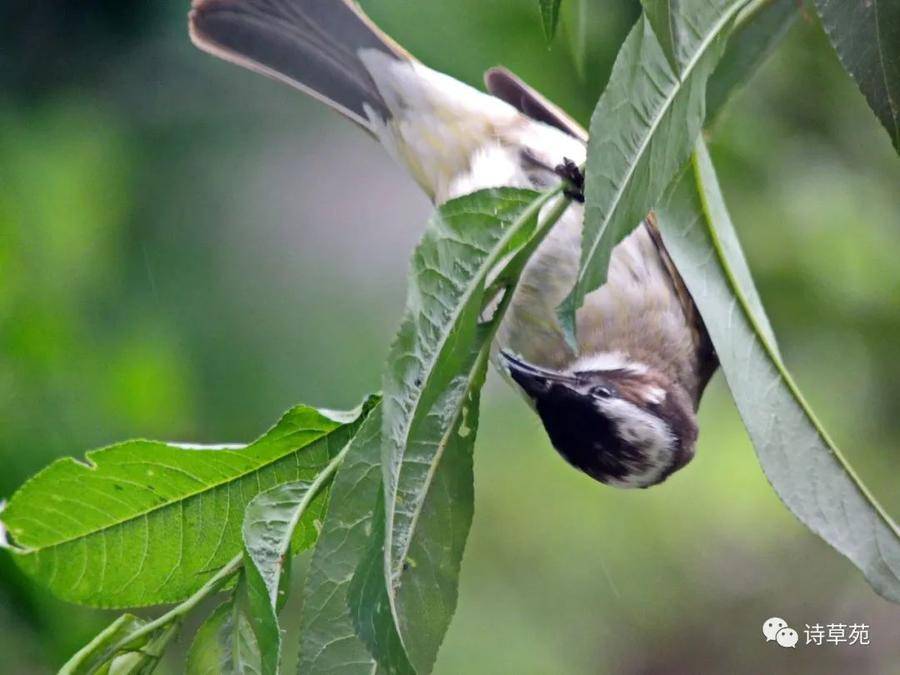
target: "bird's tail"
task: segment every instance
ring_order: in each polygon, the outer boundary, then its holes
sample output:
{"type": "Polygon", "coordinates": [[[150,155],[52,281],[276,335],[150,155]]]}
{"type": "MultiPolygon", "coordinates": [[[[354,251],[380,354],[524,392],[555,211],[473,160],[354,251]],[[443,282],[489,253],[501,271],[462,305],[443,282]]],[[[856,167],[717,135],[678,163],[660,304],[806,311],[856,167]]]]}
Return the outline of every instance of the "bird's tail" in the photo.
{"type": "Polygon", "coordinates": [[[194,0],[189,19],[191,40],[201,49],[219,57],[287,83],[327,103],[367,129],[374,132],[372,114],[377,113],[383,120],[389,117],[387,105],[359,56],[361,51],[376,51],[391,59],[408,62],[412,57],[375,26],[351,0],[194,0]]]}

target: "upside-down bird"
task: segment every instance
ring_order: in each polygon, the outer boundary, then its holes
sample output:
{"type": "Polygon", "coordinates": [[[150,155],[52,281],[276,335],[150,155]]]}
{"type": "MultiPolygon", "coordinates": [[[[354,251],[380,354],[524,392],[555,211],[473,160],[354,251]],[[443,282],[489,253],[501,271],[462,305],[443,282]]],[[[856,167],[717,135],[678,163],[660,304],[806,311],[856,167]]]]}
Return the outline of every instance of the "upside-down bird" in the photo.
{"type": "Polygon", "coordinates": [[[527,263],[496,337],[492,360],[536,409],[554,447],[571,464],[600,482],[619,487],[647,487],[661,482],[692,459],[698,434],[696,411],[702,393],[718,362],[699,313],[666,251],[652,218],[646,219],[613,249],[606,283],[586,297],[576,316],[577,349],[569,347],[555,310],[573,287],[579,267],[583,209],[578,193],[588,134],[561,110],[504,68],[492,68],[484,76],[488,94],[425,66],[377,28],[352,0],[194,0],[189,21],[191,39],[201,50],[287,83],[330,105],[374,136],[438,204],[483,188],[508,187],[545,189],[565,181],[576,198],[527,263]]]}

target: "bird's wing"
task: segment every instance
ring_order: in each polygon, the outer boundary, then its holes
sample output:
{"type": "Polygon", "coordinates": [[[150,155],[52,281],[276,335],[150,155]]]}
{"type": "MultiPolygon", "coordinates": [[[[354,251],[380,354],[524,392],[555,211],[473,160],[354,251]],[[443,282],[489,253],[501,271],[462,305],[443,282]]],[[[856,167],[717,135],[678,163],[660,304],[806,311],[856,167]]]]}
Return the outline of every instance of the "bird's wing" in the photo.
{"type": "Polygon", "coordinates": [[[526,116],[554,127],[586,143],[588,139],[588,133],[583,127],[560,108],[527,84],[506,68],[494,66],[485,73],[485,84],[489,92],[514,107],[526,116]]]}
{"type": "Polygon", "coordinates": [[[657,225],[655,215],[651,212],[643,223],[651,239],[658,249],[662,263],[672,283],[674,291],[691,331],[695,346],[696,361],[695,365],[696,383],[696,391],[692,392],[695,409],[699,404],[700,399],[705,388],[718,366],[718,358],[699,311],[681,276],[666,249],[657,225]]]}

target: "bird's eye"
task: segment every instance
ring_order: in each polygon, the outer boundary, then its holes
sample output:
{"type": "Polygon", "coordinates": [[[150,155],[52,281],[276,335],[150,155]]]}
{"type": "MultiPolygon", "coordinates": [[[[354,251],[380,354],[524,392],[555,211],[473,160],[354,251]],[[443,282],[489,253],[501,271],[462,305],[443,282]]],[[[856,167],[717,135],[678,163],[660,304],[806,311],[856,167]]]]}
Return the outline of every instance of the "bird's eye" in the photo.
{"type": "Polygon", "coordinates": [[[590,394],[597,398],[609,398],[613,396],[612,390],[608,386],[599,385],[592,388],[591,387],[590,394]]]}

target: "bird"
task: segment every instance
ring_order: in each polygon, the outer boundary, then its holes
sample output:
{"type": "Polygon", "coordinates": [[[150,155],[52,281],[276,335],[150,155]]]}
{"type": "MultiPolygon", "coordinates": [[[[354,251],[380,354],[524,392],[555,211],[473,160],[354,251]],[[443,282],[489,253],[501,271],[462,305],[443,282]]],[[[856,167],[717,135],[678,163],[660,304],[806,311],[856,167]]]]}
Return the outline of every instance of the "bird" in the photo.
{"type": "Polygon", "coordinates": [[[693,459],[698,435],[697,410],[704,389],[719,364],[705,325],[665,247],[652,213],[612,250],[606,283],[586,296],[576,315],[576,345],[570,346],[555,310],[570,292],[578,274],[584,213],[581,170],[586,158],[588,133],[559,107],[502,66],[486,71],[485,92],[426,66],[377,27],[353,0],[193,0],[189,15],[190,40],[203,51],[285,83],[331,106],[379,141],[437,205],[481,189],[507,187],[543,190],[565,183],[571,204],[526,263],[495,337],[491,361],[537,413],[555,450],[569,463],[598,482],[621,488],[646,488],[662,482],[693,459]]]}

